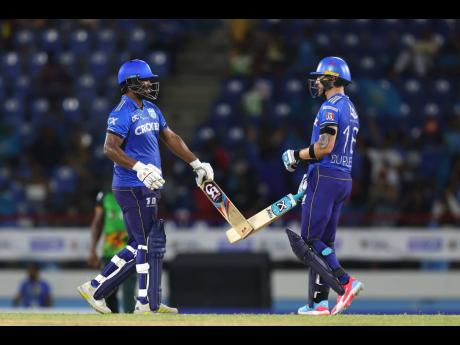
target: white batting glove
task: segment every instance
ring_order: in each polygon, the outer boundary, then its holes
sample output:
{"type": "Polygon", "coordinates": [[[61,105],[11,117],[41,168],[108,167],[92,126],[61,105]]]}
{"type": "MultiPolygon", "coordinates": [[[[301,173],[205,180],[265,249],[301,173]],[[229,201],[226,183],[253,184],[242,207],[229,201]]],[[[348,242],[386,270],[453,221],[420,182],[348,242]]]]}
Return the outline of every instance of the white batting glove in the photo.
{"type": "Polygon", "coordinates": [[[296,169],[299,163],[300,162],[296,160],[294,156],[294,150],[288,150],[283,153],[282,158],[285,168],[290,172],[294,172],[296,169]]]}
{"type": "Polygon", "coordinates": [[[139,161],[133,166],[133,170],[137,171],[137,176],[139,180],[143,182],[146,187],[152,190],[161,188],[165,182],[161,175],[161,171],[157,167],[152,164],[146,165],[139,161]]]}
{"type": "Polygon", "coordinates": [[[305,192],[307,189],[308,184],[307,179],[307,174],[305,173],[299,185],[297,193],[298,195],[301,192],[305,192]]]}
{"type": "Polygon", "coordinates": [[[197,176],[195,179],[197,184],[197,186],[199,186],[206,180],[213,180],[214,178],[214,173],[212,168],[210,164],[208,163],[203,163],[198,159],[196,159],[196,160],[190,163],[190,164],[197,176]]]}

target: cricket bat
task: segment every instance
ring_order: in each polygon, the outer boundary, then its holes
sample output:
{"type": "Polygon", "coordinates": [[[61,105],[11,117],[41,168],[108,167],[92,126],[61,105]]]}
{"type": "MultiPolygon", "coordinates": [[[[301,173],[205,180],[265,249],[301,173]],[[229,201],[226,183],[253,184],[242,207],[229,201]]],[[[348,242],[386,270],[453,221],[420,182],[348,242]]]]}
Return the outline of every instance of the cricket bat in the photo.
{"type": "Polygon", "coordinates": [[[305,191],[303,190],[298,193],[294,195],[290,193],[279,200],[273,203],[247,220],[253,229],[250,233],[243,237],[239,233],[234,227],[226,231],[226,235],[229,242],[233,244],[241,240],[246,237],[255,233],[263,228],[281,217],[296,206],[305,193],[305,191]]]}
{"type": "Polygon", "coordinates": [[[211,180],[205,180],[200,186],[200,188],[208,198],[214,206],[221,214],[232,227],[233,230],[239,238],[244,238],[249,235],[250,232],[254,230],[252,226],[231,201],[228,197],[222,190],[215,181],[211,180]]]}

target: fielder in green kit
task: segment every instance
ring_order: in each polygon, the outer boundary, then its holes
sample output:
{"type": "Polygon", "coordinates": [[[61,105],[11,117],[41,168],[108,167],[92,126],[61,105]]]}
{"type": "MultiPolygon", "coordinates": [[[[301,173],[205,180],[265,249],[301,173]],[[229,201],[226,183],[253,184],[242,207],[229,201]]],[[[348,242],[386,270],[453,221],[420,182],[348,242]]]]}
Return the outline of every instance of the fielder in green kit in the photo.
{"type": "MultiPolygon", "coordinates": [[[[123,219],[123,213],[112,192],[108,191],[100,191],[97,196],[97,203],[95,207],[95,211],[91,226],[91,244],[90,255],[88,261],[89,265],[100,270],[101,264],[103,268],[110,262],[111,258],[127,245],[128,236],[123,219]],[[103,231],[104,235],[103,252],[101,260],[99,260],[97,253],[97,244],[103,231]]],[[[125,313],[133,313],[135,305],[136,274],[131,274],[126,281],[122,284],[123,296],[123,309],[125,313]]],[[[109,297],[105,298],[108,308],[114,313],[119,313],[118,292],[117,288],[109,297]]]]}

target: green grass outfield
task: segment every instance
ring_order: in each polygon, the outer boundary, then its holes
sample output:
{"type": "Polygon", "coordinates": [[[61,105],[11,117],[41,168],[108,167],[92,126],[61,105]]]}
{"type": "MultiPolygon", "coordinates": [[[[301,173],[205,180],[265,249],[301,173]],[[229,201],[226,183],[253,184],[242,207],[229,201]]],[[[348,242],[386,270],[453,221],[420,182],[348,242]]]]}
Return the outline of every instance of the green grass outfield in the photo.
{"type": "Polygon", "coordinates": [[[113,314],[114,315],[51,313],[0,313],[0,326],[17,325],[28,326],[32,325],[85,326],[111,325],[116,326],[124,325],[141,326],[286,326],[394,326],[460,326],[460,315],[344,315],[313,317],[312,316],[269,314],[183,314],[175,315],[157,314],[153,315],[113,314]]]}

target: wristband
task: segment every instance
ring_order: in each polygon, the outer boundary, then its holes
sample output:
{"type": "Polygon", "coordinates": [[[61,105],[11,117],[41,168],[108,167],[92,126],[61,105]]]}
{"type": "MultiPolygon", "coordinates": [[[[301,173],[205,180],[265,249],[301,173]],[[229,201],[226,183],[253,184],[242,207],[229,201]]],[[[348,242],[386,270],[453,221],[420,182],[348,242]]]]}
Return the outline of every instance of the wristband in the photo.
{"type": "Polygon", "coordinates": [[[294,150],[293,153],[295,160],[298,161],[300,160],[300,150],[294,150]]]}
{"type": "Polygon", "coordinates": [[[138,161],[133,165],[132,169],[136,171],[138,171],[146,166],[144,165],[146,164],[141,163],[143,162],[138,161]]]}
{"type": "Polygon", "coordinates": [[[316,156],[314,150],[314,144],[313,144],[309,146],[309,152],[310,158],[316,159],[316,156]]]}
{"type": "Polygon", "coordinates": [[[195,169],[197,168],[202,164],[200,160],[198,159],[195,160],[189,163],[192,168],[195,169]]]}

